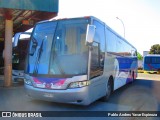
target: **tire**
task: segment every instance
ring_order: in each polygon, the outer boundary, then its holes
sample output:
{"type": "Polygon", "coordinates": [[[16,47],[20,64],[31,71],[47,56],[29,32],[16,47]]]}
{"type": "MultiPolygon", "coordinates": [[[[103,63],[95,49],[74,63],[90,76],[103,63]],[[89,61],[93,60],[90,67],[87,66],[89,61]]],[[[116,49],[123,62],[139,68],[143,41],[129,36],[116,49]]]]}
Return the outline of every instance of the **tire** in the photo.
{"type": "Polygon", "coordinates": [[[131,80],[128,84],[133,84],[134,80],[135,80],[134,77],[134,72],[132,72],[131,75],[132,82],[131,80]]]}
{"type": "Polygon", "coordinates": [[[132,72],[132,81],[136,80],[135,79],[134,76],[134,72],[132,72]]]}
{"type": "Polygon", "coordinates": [[[105,102],[108,101],[112,93],[113,89],[113,83],[111,78],[110,78],[107,84],[106,89],[107,87],[106,91],[106,95],[105,96],[100,99],[105,102]]]}

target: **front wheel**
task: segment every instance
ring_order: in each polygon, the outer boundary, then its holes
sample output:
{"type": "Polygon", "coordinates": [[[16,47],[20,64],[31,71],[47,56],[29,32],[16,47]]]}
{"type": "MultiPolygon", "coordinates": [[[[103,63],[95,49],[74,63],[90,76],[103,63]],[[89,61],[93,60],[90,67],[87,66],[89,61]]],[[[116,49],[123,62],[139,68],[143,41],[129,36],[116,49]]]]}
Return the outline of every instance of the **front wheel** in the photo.
{"type": "Polygon", "coordinates": [[[112,92],[112,80],[110,78],[106,87],[107,88],[106,90],[106,94],[103,98],[102,96],[102,101],[108,101],[112,92]]]}

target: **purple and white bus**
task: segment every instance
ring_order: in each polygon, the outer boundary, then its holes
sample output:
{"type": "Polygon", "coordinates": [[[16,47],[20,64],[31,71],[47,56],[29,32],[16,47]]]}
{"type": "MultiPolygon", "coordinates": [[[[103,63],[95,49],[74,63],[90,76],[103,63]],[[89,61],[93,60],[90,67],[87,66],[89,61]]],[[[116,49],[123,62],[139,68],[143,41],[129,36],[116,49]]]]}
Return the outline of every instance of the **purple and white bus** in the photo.
{"type": "Polygon", "coordinates": [[[28,95],[36,99],[65,103],[77,104],[82,105],[88,105],[96,100],[101,98],[106,101],[109,97],[113,91],[121,87],[130,82],[133,82],[137,75],[137,52],[136,48],[123,38],[115,32],[103,22],[97,18],[90,16],[92,17],[86,17],[63,19],[48,21],[40,22],[36,24],[33,30],[30,41],[26,63],[25,76],[25,87],[28,95]]]}

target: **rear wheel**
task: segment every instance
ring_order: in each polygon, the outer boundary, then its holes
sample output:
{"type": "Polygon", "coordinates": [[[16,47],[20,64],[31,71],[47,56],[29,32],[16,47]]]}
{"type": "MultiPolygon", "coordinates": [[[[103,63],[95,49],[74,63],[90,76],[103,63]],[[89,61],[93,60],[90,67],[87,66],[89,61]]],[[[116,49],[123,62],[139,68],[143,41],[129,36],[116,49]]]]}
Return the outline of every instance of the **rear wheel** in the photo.
{"type": "Polygon", "coordinates": [[[131,79],[133,79],[128,83],[131,84],[133,83],[135,79],[134,78],[134,71],[131,73],[130,71],[131,75],[131,79]]]}
{"type": "Polygon", "coordinates": [[[136,80],[135,79],[134,76],[134,72],[132,72],[132,81],[136,80]]]}
{"type": "Polygon", "coordinates": [[[108,101],[113,90],[113,83],[111,78],[110,78],[107,84],[106,89],[106,94],[103,98],[102,96],[102,101],[108,101]]]}

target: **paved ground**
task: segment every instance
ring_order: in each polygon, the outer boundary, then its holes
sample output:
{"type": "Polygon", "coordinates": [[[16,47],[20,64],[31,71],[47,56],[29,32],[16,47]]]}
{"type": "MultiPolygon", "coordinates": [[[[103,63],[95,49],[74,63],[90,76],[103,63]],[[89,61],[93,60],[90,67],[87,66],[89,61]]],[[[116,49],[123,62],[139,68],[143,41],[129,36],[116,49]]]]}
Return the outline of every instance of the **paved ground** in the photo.
{"type": "Polygon", "coordinates": [[[132,106],[133,109],[143,111],[160,111],[160,93],[159,95],[160,87],[160,75],[155,75],[143,74],[139,74],[139,76],[136,81],[132,84],[130,84],[121,88],[120,90],[115,91],[115,92],[112,96],[110,100],[111,104],[112,103],[124,105],[132,106]]]}
{"type": "MultiPolygon", "coordinates": [[[[115,91],[108,102],[104,102],[98,101],[95,102],[89,106],[83,107],[85,106],[80,106],[74,105],[55,103],[29,99],[27,95],[26,96],[24,88],[23,86],[18,84],[14,84],[13,87],[9,88],[0,87],[0,111],[160,111],[160,93],[159,95],[160,87],[160,75],[148,74],[139,74],[139,76],[135,82],[126,86],[123,87],[115,91]]],[[[97,120],[102,119],[107,120],[105,119],[123,120],[124,118],[108,118],[100,117],[102,118],[96,117],[88,118],[88,119],[97,120]]],[[[65,119],[87,119],[83,117],[76,118],[74,117],[70,118],[66,118],[62,117],[63,118],[57,117],[59,118],[54,118],[54,119],[60,119],[58,120],[65,119]]],[[[139,120],[139,118],[125,118],[126,119],[130,119],[139,120]]],[[[145,120],[152,120],[152,118],[145,118],[145,120]]],[[[0,79],[1,87],[3,82],[2,80],[1,80],[0,79]]],[[[153,118],[158,120],[160,118],[153,118]]],[[[53,119],[53,118],[47,118],[48,119],[53,119]]]]}
{"type": "Polygon", "coordinates": [[[139,79],[144,80],[142,79],[149,80],[160,81],[160,74],[151,74],[143,73],[139,73],[137,79],[139,79]]]}

